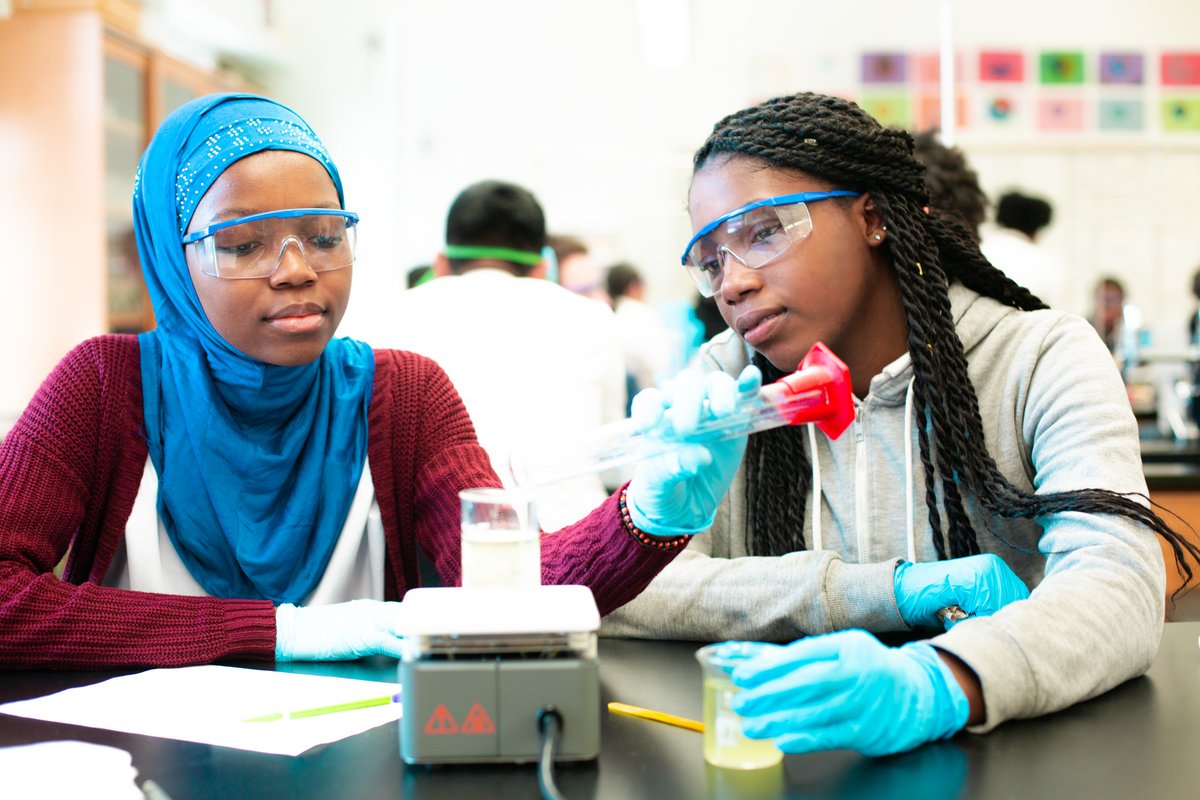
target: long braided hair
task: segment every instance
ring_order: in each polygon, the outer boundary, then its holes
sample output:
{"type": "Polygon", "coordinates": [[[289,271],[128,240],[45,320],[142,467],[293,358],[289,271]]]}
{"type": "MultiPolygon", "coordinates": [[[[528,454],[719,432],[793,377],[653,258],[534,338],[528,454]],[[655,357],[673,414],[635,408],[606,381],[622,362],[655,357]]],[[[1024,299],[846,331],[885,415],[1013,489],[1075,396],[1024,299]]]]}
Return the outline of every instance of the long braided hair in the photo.
{"type": "MultiPolygon", "coordinates": [[[[907,348],[914,367],[913,395],[916,418],[931,420],[932,429],[917,425],[920,455],[925,471],[925,500],[938,559],[955,558],[980,553],[977,536],[964,507],[964,486],[992,514],[1005,518],[1027,518],[1068,511],[1117,514],[1145,525],[1168,542],[1189,583],[1193,574],[1183,550],[1198,558],[1200,549],[1175,532],[1151,510],[1129,496],[1100,488],[1040,495],[1024,494],[1008,483],[985,447],[978,399],[969,378],[963,344],[955,331],[948,293],[949,282],[956,280],[978,293],[1023,311],[1047,307],[1035,296],[989,264],[968,230],[951,214],[929,208],[921,163],[913,156],[913,140],[907,132],[885,128],[851,102],[830,96],[803,93],[775,98],[721,119],[693,158],[696,171],[720,154],[736,155],[827,180],[835,186],[871,194],[886,226],[908,326],[907,348]],[[944,498],[939,509],[936,489],[939,484],[944,498]]],[[[801,429],[787,426],[751,435],[746,452],[749,511],[754,538],[747,550],[759,555],[777,555],[804,548],[805,505],[811,488],[810,466],[801,429]],[[796,469],[779,469],[779,464],[796,465],[796,469]]],[[[753,359],[763,372],[765,383],[783,374],[758,353],[753,359]]]]}

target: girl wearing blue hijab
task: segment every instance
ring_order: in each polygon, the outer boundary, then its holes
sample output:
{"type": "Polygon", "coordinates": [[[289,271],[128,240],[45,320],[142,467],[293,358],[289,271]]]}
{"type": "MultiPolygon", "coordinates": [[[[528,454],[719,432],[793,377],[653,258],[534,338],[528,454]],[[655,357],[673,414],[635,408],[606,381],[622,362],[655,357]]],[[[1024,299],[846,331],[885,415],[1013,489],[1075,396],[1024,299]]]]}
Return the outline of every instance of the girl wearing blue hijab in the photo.
{"type": "MultiPolygon", "coordinates": [[[[158,327],[139,336],[109,335],[86,340],[58,363],[0,448],[0,667],[102,668],[198,664],[227,659],[344,659],[370,654],[399,655],[398,610],[407,588],[419,586],[418,547],[449,586],[461,581],[459,490],[501,485],[456,392],[436,362],[406,351],[380,350],[334,335],[349,300],[358,216],[346,209],[340,176],[325,147],[298,113],[266,97],[220,93],[191,101],[166,118],[143,155],[132,197],[137,244],[158,327]],[[371,503],[378,507],[381,532],[364,523],[371,503]]],[[[691,446],[639,466],[633,480],[581,521],[542,539],[543,583],[587,584],[604,614],[630,600],[698,533],[708,527],[744,447],[745,439],[691,446]]],[[[718,411],[729,406],[738,389],[730,378],[722,384],[681,388],[673,399],[682,419],[698,419],[705,399],[718,411]]]]}
{"type": "MultiPolygon", "coordinates": [[[[250,357],[217,333],[200,300],[178,241],[188,231],[198,204],[226,168],[259,151],[291,151],[328,173],[339,209],[345,206],[340,176],[320,141],[293,111],[263,98],[240,96],[193,100],[166,120],[142,161],[133,201],[138,248],[158,327],[140,336],[142,381],[147,439],[159,480],[158,513],[175,548],[190,572],[210,594],[299,603],[314,589],[325,568],[363,470],[367,447],[367,414],[375,363],[369,347],[352,339],[332,339],[312,362],[282,366],[250,357]]],[[[281,308],[299,296],[295,288],[279,292],[281,308]]],[[[201,274],[201,285],[222,280],[201,274]]]]}

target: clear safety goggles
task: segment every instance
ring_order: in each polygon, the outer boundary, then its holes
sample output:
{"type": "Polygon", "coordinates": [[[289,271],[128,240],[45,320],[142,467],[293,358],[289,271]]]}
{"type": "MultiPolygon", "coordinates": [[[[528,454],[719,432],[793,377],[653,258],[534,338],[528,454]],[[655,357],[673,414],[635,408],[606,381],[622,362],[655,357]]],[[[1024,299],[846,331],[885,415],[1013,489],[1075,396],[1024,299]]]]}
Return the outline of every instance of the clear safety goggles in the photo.
{"type": "Polygon", "coordinates": [[[726,213],[701,228],[688,243],[681,259],[703,297],[712,297],[720,288],[727,259],[731,257],[743,266],[755,269],[765,266],[785,252],[792,244],[807,237],[812,232],[812,219],[805,204],[836,197],[856,197],[859,193],[846,190],[836,190],[827,192],[808,192],[778,196],[753,202],[726,213]]]}
{"type": "Polygon", "coordinates": [[[358,214],[337,209],[299,208],[272,211],[219,222],[185,235],[181,244],[191,247],[194,258],[205,275],[227,279],[269,278],[278,267],[288,246],[296,245],[311,270],[319,272],[344,268],[353,265],[358,214]]]}

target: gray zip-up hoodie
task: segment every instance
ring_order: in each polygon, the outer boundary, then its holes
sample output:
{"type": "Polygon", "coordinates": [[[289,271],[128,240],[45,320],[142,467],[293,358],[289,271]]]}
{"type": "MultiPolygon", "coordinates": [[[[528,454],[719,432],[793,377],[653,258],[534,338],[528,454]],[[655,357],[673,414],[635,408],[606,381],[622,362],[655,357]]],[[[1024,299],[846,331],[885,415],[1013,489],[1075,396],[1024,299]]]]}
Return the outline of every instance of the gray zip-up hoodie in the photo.
{"type": "MultiPolygon", "coordinates": [[[[741,638],[779,640],[856,627],[878,632],[905,630],[894,596],[893,573],[898,561],[910,557],[909,516],[911,509],[915,561],[936,560],[927,514],[924,477],[913,413],[905,404],[913,372],[907,353],[873,378],[866,399],[856,400],[856,422],[836,441],[818,432],[809,437],[820,506],[821,549],[815,549],[812,496],[808,502],[804,534],[808,550],[771,558],[750,556],[745,473],[740,469],[709,533],[700,536],[637,597],[605,620],[603,635],[708,640],[741,638]]],[[[1063,513],[1032,520],[1003,520],[988,513],[968,494],[965,502],[982,550],[1000,555],[1033,589],[1030,599],[1011,604],[991,617],[968,619],[930,642],[965,661],[981,679],[987,713],[981,732],[1009,719],[1042,715],[1102,693],[1149,668],[1158,647],[1164,619],[1165,571],[1154,533],[1119,516],[1063,513]]],[[[1057,311],[1020,312],[954,283],[949,292],[956,329],[965,346],[969,374],[979,400],[987,447],[1005,477],[1020,490],[1044,493],[1091,487],[1146,494],[1136,423],[1111,355],[1085,320],[1057,311]]],[[[701,368],[738,374],[751,351],[728,331],[701,349],[701,368]]]]}

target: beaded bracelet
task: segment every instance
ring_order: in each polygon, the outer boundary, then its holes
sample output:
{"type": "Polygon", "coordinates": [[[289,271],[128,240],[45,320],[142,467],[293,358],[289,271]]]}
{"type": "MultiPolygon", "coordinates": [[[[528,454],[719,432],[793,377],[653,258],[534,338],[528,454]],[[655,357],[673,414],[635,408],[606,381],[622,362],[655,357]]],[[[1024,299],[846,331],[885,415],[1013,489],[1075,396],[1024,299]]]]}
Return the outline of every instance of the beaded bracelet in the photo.
{"type": "Polygon", "coordinates": [[[692,537],[684,535],[668,538],[655,536],[639,529],[633,522],[627,504],[626,494],[628,489],[623,488],[619,496],[619,506],[622,523],[625,530],[640,545],[654,549],[667,551],[681,549],[687,545],[692,537]]]}

